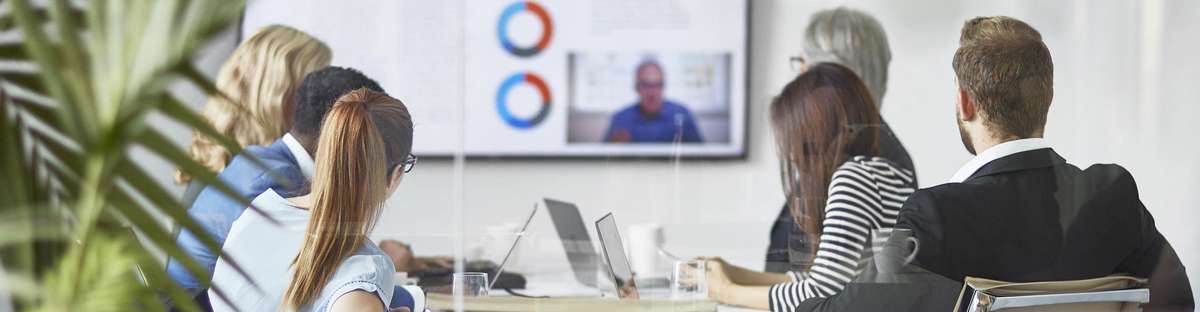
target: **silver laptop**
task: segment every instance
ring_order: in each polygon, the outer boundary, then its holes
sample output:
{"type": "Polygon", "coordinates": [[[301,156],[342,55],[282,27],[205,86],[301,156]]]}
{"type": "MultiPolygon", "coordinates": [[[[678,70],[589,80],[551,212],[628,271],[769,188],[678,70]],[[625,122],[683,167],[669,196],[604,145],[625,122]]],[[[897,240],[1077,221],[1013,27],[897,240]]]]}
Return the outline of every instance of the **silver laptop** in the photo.
{"type": "Polygon", "coordinates": [[[595,250],[579,210],[575,204],[567,202],[546,198],[544,202],[566,253],[575,277],[581,284],[591,287],[597,287],[597,273],[599,269],[599,257],[595,250]]]}
{"type": "Polygon", "coordinates": [[[536,202],[533,209],[527,218],[520,231],[516,233],[516,237],[507,253],[498,267],[488,286],[489,290],[493,288],[496,283],[499,279],[514,252],[517,248],[521,240],[525,235],[528,228],[538,210],[536,202]]]}

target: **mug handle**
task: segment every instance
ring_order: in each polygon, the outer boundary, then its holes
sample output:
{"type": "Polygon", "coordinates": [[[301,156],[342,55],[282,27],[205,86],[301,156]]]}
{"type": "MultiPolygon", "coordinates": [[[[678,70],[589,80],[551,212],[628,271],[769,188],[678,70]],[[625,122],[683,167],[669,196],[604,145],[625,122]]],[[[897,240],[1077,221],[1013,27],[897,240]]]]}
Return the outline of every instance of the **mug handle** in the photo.
{"type": "Polygon", "coordinates": [[[905,258],[904,264],[906,265],[912,263],[915,259],[919,252],[919,241],[914,237],[910,236],[906,237],[906,241],[911,242],[913,247],[912,248],[912,252],[907,256],[905,258]]]}

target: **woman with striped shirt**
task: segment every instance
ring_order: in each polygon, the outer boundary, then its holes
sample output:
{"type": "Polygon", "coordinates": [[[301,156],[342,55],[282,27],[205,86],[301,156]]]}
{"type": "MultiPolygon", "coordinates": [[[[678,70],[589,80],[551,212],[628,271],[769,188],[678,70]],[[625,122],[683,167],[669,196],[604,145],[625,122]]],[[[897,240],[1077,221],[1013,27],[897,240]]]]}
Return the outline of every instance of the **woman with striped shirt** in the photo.
{"type": "Polygon", "coordinates": [[[785,274],[763,273],[731,265],[718,258],[709,260],[709,295],[717,302],[775,311],[790,311],[807,298],[830,296],[840,291],[866,269],[872,256],[890,233],[903,202],[915,190],[915,179],[911,171],[903,169],[889,160],[877,157],[880,117],[870,92],[853,72],[840,65],[823,63],[814,65],[787,85],[771,104],[770,113],[780,159],[782,183],[794,221],[809,237],[818,238],[811,253],[816,255],[803,270],[785,274]]]}

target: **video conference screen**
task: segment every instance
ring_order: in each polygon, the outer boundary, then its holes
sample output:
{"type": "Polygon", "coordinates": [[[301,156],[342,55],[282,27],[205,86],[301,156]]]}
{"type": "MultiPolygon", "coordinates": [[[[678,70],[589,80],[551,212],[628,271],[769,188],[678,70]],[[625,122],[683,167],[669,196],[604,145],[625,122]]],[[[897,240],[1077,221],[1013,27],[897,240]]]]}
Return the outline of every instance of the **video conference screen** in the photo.
{"type": "Polygon", "coordinates": [[[243,41],[263,26],[274,24],[290,25],[327,43],[333,51],[332,65],[356,68],[378,81],[389,94],[408,104],[415,121],[414,153],[424,156],[451,155],[461,146],[467,156],[626,157],[739,157],[745,155],[748,7],[746,0],[557,0],[383,1],[249,0],[240,35],[243,41]]]}

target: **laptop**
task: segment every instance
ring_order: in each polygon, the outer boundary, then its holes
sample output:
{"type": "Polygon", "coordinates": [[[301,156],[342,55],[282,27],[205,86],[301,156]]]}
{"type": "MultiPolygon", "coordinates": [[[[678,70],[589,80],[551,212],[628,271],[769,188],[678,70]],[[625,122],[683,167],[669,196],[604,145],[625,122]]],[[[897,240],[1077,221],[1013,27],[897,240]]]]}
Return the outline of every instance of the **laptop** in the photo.
{"type": "Polygon", "coordinates": [[[617,290],[618,297],[622,299],[638,299],[639,295],[634,274],[625,253],[622,240],[621,240],[618,227],[612,213],[609,213],[595,222],[597,232],[608,267],[609,275],[617,290]]]}
{"type": "MultiPolygon", "coordinates": [[[[527,286],[524,276],[514,273],[504,273],[505,269],[529,227],[538,210],[537,202],[518,233],[514,233],[516,237],[499,265],[487,260],[475,260],[464,263],[462,272],[480,272],[487,273],[490,281],[488,287],[490,289],[523,289],[527,286]]],[[[433,268],[420,272],[413,273],[411,276],[417,277],[419,286],[435,292],[448,291],[453,281],[452,277],[455,270],[452,266],[443,268],[433,268]]]]}
{"type": "Polygon", "coordinates": [[[537,204],[535,203],[534,207],[518,233],[516,233],[516,237],[507,253],[493,275],[491,275],[492,279],[488,287],[489,290],[495,287],[496,283],[500,280],[505,268],[514,252],[517,248],[521,240],[525,235],[527,230],[538,210],[537,204]]]}
{"type": "Polygon", "coordinates": [[[599,268],[599,259],[589,235],[582,217],[576,205],[568,202],[545,198],[544,201],[557,233],[563,246],[575,277],[580,283],[593,288],[597,287],[597,272],[599,268]]]}

